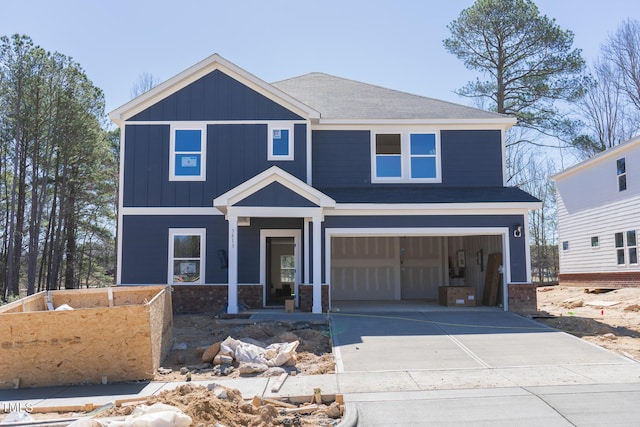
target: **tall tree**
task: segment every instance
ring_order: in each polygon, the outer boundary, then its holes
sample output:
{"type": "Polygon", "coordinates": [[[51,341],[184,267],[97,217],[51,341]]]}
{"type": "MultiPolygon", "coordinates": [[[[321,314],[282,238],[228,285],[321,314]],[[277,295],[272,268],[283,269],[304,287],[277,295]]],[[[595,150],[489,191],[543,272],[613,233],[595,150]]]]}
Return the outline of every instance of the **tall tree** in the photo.
{"type": "Polygon", "coordinates": [[[458,18],[448,25],[451,36],[443,41],[446,49],[460,59],[468,69],[479,71],[483,77],[469,83],[457,92],[464,96],[490,99],[491,108],[498,113],[514,115],[518,120],[519,125],[554,135],[571,135],[574,123],[563,116],[556,105],[556,101],[574,101],[582,96],[584,88],[583,70],[584,62],[579,49],[573,49],[573,32],[560,29],[554,20],[540,14],[536,5],[530,0],[478,0],[474,5],[462,11],[458,18]]]}
{"type": "Polygon", "coordinates": [[[137,97],[148,91],[160,83],[160,80],[158,79],[152,74],[148,72],[143,72],[145,73],[140,74],[137,80],[132,87],[130,91],[131,98],[137,97]]]}
{"type": "Polygon", "coordinates": [[[622,90],[640,112],[640,21],[629,19],[622,23],[615,33],[609,37],[603,48],[604,58],[610,62],[612,66],[619,74],[620,78],[619,82],[622,90]]]}
{"type": "Polygon", "coordinates": [[[613,147],[636,134],[640,128],[640,111],[630,104],[622,88],[621,75],[614,65],[605,59],[601,58],[595,62],[592,68],[593,82],[590,86],[585,96],[577,105],[580,113],[584,119],[583,133],[574,140],[573,145],[581,157],[587,158],[613,147]]]}
{"type": "MultiPolygon", "coordinates": [[[[30,294],[46,285],[47,289],[79,286],[85,263],[94,271],[99,270],[90,259],[87,264],[83,253],[87,234],[93,236],[91,242],[104,247],[112,247],[114,193],[117,180],[117,166],[112,153],[112,143],[102,125],[104,121],[104,98],[102,92],[91,83],[80,66],[62,54],[48,52],[37,46],[26,36],[0,37],[0,195],[0,219],[2,223],[0,234],[0,300],[25,288],[30,294]]],[[[111,259],[101,253],[100,260],[111,259]]]]}

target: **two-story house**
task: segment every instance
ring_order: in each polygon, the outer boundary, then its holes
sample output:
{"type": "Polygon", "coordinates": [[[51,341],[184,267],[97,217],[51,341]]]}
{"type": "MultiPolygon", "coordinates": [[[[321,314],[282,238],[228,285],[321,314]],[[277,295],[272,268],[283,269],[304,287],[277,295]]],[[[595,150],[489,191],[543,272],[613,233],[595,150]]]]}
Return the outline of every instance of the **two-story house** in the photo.
{"type": "Polygon", "coordinates": [[[539,201],[523,191],[505,185],[504,132],[516,122],[513,118],[324,74],[313,73],[270,84],[214,54],[109,114],[121,130],[121,162],[117,283],[123,285],[168,283],[173,285],[174,309],[179,312],[227,310],[230,314],[246,309],[283,304],[285,299],[293,297],[299,309],[320,313],[339,300],[437,300],[440,285],[472,285],[481,297],[490,254],[500,254],[502,278],[500,303],[507,309],[512,296],[531,298],[530,261],[527,235],[528,211],[539,207],[539,201]]]}
{"type": "Polygon", "coordinates": [[[557,199],[560,266],[559,283],[563,285],[587,286],[612,288],[624,286],[640,286],[640,265],[638,261],[640,222],[640,137],[636,137],[567,169],[553,177],[557,190],[557,199]]]}

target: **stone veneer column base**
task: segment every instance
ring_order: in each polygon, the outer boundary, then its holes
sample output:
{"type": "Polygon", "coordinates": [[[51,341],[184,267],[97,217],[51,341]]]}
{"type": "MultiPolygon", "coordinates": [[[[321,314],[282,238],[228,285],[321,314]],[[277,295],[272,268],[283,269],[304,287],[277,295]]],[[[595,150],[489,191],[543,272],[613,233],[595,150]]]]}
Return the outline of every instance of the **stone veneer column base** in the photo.
{"type": "Polygon", "coordinates": [[[536,285],[528,283],[524,284],[508,284],[508,308],[510,312],[521,314],[529,314],[537,312],[537,300],[536,285]]]}
{"type": "MultiPolygon", "coordinates": [[[[174,314],[215,313],[224,313],[228,304],[228,285],[172,285],[172,301],[174,314]]],[[[238,301],[242,310],[243,307],[254,309],[263,308],[263,285],[238,285],[238,301]]]]}
{"type": "MultiPolygon", "coordinates": [[[[299,310],[303,312],[312,312],[313,302],[313,285],[300,284],[298,287],[299,297],[299,310]]],[[[322,311],[326,313],[329,309],[328,285],[322,285],[322,311]]]]}

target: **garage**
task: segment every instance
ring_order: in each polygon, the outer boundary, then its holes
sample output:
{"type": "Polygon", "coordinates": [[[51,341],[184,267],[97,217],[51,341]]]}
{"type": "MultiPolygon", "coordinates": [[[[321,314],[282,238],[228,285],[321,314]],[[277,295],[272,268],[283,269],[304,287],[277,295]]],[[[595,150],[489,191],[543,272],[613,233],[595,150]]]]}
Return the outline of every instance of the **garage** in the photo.
{"type": "Polygon", "coordinates": [[[445,285],[466,286],[473,286],[478,297],[483,296],[485,272],[489,254],[502,252],[502,235],[464,235],[454,236],[418,235],[396,236],[392,235],[364,236],[344,236],[334,235],[331,239],[330,251],[331,297],[332,301],[399,300],[417,300],[438,301],[438,287],[445,285]]]}

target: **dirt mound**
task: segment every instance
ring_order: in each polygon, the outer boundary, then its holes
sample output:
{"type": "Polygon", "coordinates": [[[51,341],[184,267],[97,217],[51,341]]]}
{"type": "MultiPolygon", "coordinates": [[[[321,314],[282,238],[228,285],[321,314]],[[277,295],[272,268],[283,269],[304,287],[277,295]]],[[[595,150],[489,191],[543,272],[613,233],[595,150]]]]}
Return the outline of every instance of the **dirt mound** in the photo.
{"type": "MultiPolygon", "coordinates": [[[[218,386],[211,390],[206,387],[188,384],[179,386],[172,390],[167,390],[151,397],[144,402],[136,403],[150,405],[157,403],[163,403],[176,407],[193,419],[192,426],[211,426],[217,423],[230,427],[235,426],[250,426],[255,427],[289,425],[314,426],[332,426],[335,420],[331,416],[337,415],[332,410],[334,406],[319,405],[313,410],[303,413],[288,413],[282,408],[268,403],[257,407],[245,401],[238,390],[218,386]]],[[[124,416],[131,414],[135,406],[131,405],[111,409],[99,416],[104,417],[124,416]]]]}

